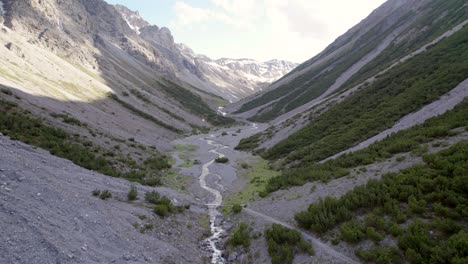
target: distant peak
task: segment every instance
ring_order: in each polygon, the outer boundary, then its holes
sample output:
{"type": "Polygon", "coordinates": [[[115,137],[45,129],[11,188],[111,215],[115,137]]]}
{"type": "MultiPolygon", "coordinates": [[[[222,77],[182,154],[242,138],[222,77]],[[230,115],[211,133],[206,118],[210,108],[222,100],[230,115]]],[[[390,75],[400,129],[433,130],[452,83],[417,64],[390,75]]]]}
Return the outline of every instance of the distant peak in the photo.
{"type": "Polygon", "coordinates": [[[140,15],[138,11],[135,11],[131,10],[127,7],[122,5],[117,4],[113,6],[115,7],[115,9],[121,14],[123,19],[126,21],[130,28],[136,32],[138,34],[140,34],[140,29],[144,27],[150,26],[150,23],[143,19],[140,15]]]}

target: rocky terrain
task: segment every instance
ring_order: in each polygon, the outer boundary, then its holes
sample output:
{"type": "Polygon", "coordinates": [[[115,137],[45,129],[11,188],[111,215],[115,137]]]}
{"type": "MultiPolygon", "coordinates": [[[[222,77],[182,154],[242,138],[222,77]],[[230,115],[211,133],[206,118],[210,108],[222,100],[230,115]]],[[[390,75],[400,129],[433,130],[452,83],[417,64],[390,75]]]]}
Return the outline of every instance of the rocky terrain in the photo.
{"type": "MultiPolygon", "coordinates": [[[[227,112],[234,113],[243,118],[250,118],[258,122],[271,121],[278,117],[294,110],[322,96],[326,96],[343,89],[350,89],[358,78],[363,84],[373,70],[376,75],[379,69],[382,70],[446,32],[464,22],[466,14],[466,6],[460,1],[455,1],[450,6],[436,1],[408,1],[392,0],[384,3],[367,17],[333,42],[323,51],[265,89],[265,92],[249,97],[229,107],[227,112]],[[430,29],[430,33],[426,32],[426,21],[432,20],[437,21],[431,26],[439,25],[438,29],[430,29]],[[447,16],[443,22],[443,16],[447,16]],[[435,30],[439,30],[436,34],[435,30]]],[[[305,111],[303,107],[299,112],[305,111]]]]}
{"type": "MultiPolygon", "coordinates": [[[[169,29],[150,24],[137,13],[123,6],[112,6],[101,0],[74,1],[70,0],[0,0],[0,172],[0,263],[270,263],[301,237],[311,245],[312,251],[293,249],[280,263],[364,263],[389,257],[389,246],[399,247],[401,235],[383,238],[389,230],[378,230],[382,240],[369,241],[370,227],[361,232],[366,240],[355,244],[345,242],[339,224],[326,232],[318,232],[294,218],[296,214],[322,202],[325,197],[339,198],[356,188],[407,171],[415,171],[438,161],[427,162],[425,155],[440,152],[468,141],[466,57],[467,4],[460,0],[389,0],[315,57],[300,65],[280,60],[261,62],[248,59],[213,59],[197,54],[186,45],[176,43],[169,29]],[[274,249],[266,234],[275,224],[296,232],[297,236],[274,249]],[[144,194],[153,191],[169,199],[151,202],[144,194]],[[132,185],[138,190],[137,200],[128,199],[132,185]],[[364,255],[357,254],[357,249],[369,250],[376,245],[380,246],[364,255]],[[247,232],[240,232],[241,225],[247,226],[247,232]]],[[[439,211],[419,215],[412,209],[439,208],[412,197],[400,201],[406,222],[396,223],[404,230],[418,220],[433,221],[432,216],[445,212],[443,225],[436,221],[431,224],[466,234],[462,202],[452,200],[439,211]]],[[[432,241],[453,241],[454,233],[434,233],[426,237],[432,241]]],[[[445,171],[463,184],[464,165],[445,171]]],[[[392,261],[410,259],[412,251],[402,251],[392,261]]],[[[439,184],[437,189],[454,186],[451,195],[460,190],[462,184],[439,184]]],[[[362,220],[361,210],[350,210],[349,214],[362,220]]],[[[331,208],[320,217],[328,218],[336,208],[331,208]]],[[[407,182],[408,189],[420,183],[407,182]]],[[[463,153],[454,158],[464,160],[463,153]]]]}
{"type": "Polygon", "coordinates": [[[192,84],[224,98],[228,100],[232,103],[261,90],[295,68],[299,64],[281,60],[272,60],[265,62],[260,62],[250,59],[231,59],[225,58],[214,60],[204,55],[197,54],[185,44],[175,43],[174,38],[168,28],[164,27],[160,28],[155,25],[151,25],[142,18],[138,12],[132,11],[125,7],[120,5],[116,5],[116,9],[120,12],[127,23],[141,37],[154,45],[162,55],[172,62],[177,70],[177,75],[182,79],[192,84]]]}
{"type": "Polygon", "coordinates": [[[4,136],[0,136],[0,209],[0,217],[2,221],[0,259],[1,263],[42,263],[46,262],[79,263],[200,263],[202,254],[199,249],[198,240],[205,230],[197,223],[205,210],[199,203],[188,196],[180,194],[168,188],[152,188],[136,184],[139,194],[139,201],[127,202],[127,196],[131,183],[125,180],[112,178],[80,168],[69,161],[58,158],[42,150],[11,140],[4,136]],[[163,219],[155,215],[149,206],[143,202],[144,193],[154,190],[169,197],[175,204],[182,205],[190,204],[191,208],[182,214],[163,219]],[[91,194],[96,189],[109,190],[113,197],[104,201],[91,194]]]}

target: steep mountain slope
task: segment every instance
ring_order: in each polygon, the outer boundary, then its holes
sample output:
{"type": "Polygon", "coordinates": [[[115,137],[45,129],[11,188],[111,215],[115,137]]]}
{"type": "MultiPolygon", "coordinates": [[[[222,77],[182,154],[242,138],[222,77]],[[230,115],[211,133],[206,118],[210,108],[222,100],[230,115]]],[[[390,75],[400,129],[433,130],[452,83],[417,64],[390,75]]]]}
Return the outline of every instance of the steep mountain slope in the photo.
{"type": "Polygon", "coordinates": [[[167,219],[161,218],[152,213],[143,199],[145,192],[156,191],[180,205],[192,204],[193,209],[196,205],[189,196],[180,194],[167,188],[159,188],[137,185],[139,201],[126,202],[130,183],[122,179],[111,178],[77,166],[66,160],[55,157],[42,150],[34,149],[30,146],[0,135],[0,162],[2,182],[0,186],[0,200],[1,233],[0,263],[7,263],[112,263],[200,263],[201,251],[198,246],[198,237],[202,236],[204,229],[198,226],[197,218],[202,216],[200,212],[188,211],[167,219]],[[93,196],[92,192],[97,189],[107,190],[112,194],[111,198],[103,200],[93,196]]]}
{"type": "Polygon", "coordinates": [[[224,59],[213,60],[206,56],[197,54],[186,45],[175,43],[172,35],[169,29],[165,27],[160,28],[155,25],[151,25],[142,18],[138,12],[132,11],[126,7],[121,5],[115,5],[116,8],[131,28],[139,35],[154,46],[160,54],[173,64],[173,68],[177,76],[183,80],[205,90],[220,96],[232,102],[236,101],[259,91],[264,87],[280,78],[295,68],[298,64],[281,60],[273,60],[265,62],[260,62],[250,59],[224,59]]]}
{"type": "Polygon", "coordinates": [[[362,82],[386,68],[401,58],[437,37],[441,34],[465,20],[467,16],[465,1],[458,0],[442,1],[404,1],[390,0],[377,9],[367,18],[339,38],[321,53],[298,67],[293,71],[269,87],[266,92],[247,99],[242,102],[231,107],[229,111],[256,121],[270,121],[297,108],[340,90],[350,88],[362,82]]]}
{"type": "MultiPolygon", "coordinates": [[[[162,56],[148,43],[134,32],[114,7],[101,0],[85,1],[39,1],[3,1],[5,11],[4,22],[0,36],[1,45],[0,76],[0,83],[11,88],[19,96],[29,102],[24,107],[34,112],[62,113],[64,111],[110,137],[125,138],[133,137],[140,141],[166,150],[170,147],[168,143],[179,133],[224,122],[211,108],[222,103],[223,99],[187,84],[176,77],[173,63],[162,56]]],[[[51,119],[50,115],[45,113],[46,118],[51,119]]]]}
{"type": "MultiPolygon", "coordinates": [[[[336,104],[323,108],[310,117],[310,123],[273,147],[267,154],[270,158],[278,158],[287,156],[286,162],[296,162],[300,160],[306,163],[315,162],[333,155],[365,140],[392,126],[407,114],[416,111],[457,87],[457,92],[451,93],[455,103],[460,102],[466,94],[466,85],[460,85],[468,76],[466,45],[467,27],[465,26],[451,36],[444,39],[431,47],[426,51],[390,69],[373,81],[368,83],[336,104]]],[[[258,137],[243,141],[245,147],[254,147],[260,138],[258,137]]]]}

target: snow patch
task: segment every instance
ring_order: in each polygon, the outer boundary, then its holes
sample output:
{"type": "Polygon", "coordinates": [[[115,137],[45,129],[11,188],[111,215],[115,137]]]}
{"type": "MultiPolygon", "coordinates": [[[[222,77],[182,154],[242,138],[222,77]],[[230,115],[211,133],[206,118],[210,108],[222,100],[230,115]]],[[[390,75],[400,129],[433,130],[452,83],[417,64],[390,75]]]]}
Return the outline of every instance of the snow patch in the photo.
{"type": "Polygon", "coordinates": [[[133,25],[128,19],[126,15],[124,15],[122,16],[125,21],[131,29],[137,33],[139,36],[140,32],[140,27],[133,25]]]}

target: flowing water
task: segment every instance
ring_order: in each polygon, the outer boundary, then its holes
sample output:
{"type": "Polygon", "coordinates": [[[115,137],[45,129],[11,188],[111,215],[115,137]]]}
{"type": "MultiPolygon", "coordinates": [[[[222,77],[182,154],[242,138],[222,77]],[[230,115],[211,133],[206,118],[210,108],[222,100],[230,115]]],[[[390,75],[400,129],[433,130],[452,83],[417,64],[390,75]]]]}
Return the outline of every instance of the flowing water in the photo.
{"type": "MultiPolygon", "coordinates": [[[[209,168],[214,162],[214,159],[202,165],[202,172],[199,179],[200,186],[204,189],[210,193],[214,195],[214,200],[207,204],[209,211],[210,223],[210,227],[212,235],[207,240],[209,243],[212,250],[212,263],[217,264],[226,263],[222,255],[222,251],[218,248],[217,244],[220,240],[221,235],[226,231],[222,227],[216,224],[217,223],[216,219],[222,217],[222,215],[217,209],[222,203],[222,197],[221,192],[213,188],[208,187],[206,181],[206,177],[211,174],[209,168]]],[[[220,158],[225,156],[221,153],[217,152],[219,150],[226,147],[225,145],[218,144],[211,140],[207,139],[203,139],[210,145],[215,147],[215,149],[208,151],[215,154],[220,158]]],[[[222,184],[218,184],[219,188],[223,188],[222,184]]]]}
{"type": "MultiPolygon", "coordinates": [[[[221,223],[222,214],[218,210],[219,206],[221,206],[223,199],[220,191],[216,189],[212,188],[207,185],[206,179],[209,175],[216,176],[221,180],[221,176],[211,173],[209,167],[216,161],[213,159],[202,165],[202,170],[201,174],[199,178],[199,183],[201,187],[210,193],[214,196],[214,200],[206,204],[209,210],[210,224],[210,228],[212,235],[208,238],[206,240],[212,252],[212,256],[211,260],[212,264],[222,264],[226,262],[222,255],[222,250],[218,248],[218,244],[222,242],[221,237],[225,230],[218,224],[221,223]]],[[[224,148],[228,148],[228,146],[223,145],[216,142],[208,138],[200,138],[201,140],[205,140],[207,144],[215,148],[208,152],[215,154],[219,159],[226,156],[218,151],[224,148]]],[[[220,190],[224,190],[224,186],[219,182],[213,182],[218,186],[220,190]]],[[[255,130],[259,128],[254,122],[250,125],[253,126],[248,130],[255,130]]],[[[212,134],[210,137],[213,138],[216,136],[212,134]]],[[[232,133],[232,131],[228,133],[232,133]]]]}

